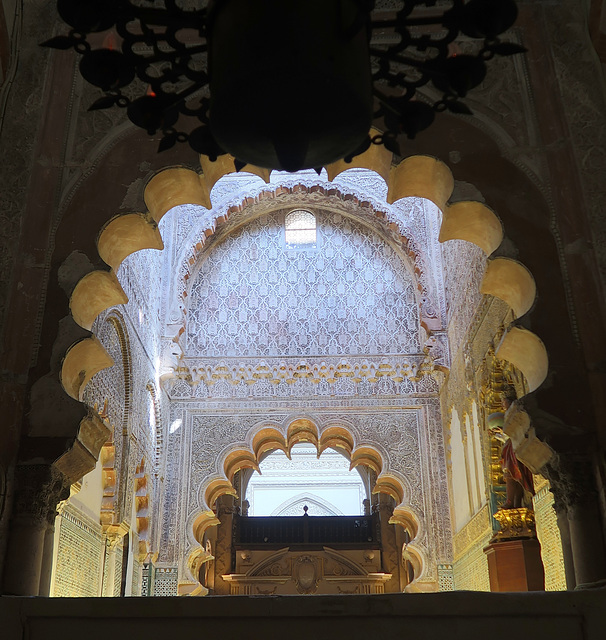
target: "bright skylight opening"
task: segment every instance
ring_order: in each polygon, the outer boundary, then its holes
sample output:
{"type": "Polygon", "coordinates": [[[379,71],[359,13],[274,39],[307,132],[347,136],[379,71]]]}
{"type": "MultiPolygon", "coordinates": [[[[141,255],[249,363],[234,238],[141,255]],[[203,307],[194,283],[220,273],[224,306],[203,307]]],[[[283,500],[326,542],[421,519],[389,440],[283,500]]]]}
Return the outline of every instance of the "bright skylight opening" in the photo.
{"type": "Polygon", "coordinates": [[[315,216],[309,211],[301,209],[291,211],[286,215],[285,222],[285,239],[287,247],[300,248],[315,248],[317,239],[316,220],[315,216]]]}

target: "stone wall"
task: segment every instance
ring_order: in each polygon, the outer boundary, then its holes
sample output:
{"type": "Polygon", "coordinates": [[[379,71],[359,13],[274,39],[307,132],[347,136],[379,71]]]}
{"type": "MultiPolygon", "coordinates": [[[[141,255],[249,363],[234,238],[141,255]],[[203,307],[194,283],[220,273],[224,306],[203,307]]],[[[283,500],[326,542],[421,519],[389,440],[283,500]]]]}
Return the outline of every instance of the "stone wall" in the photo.
{"type": "Polygon", "coordinates": [[[52,595],[59,597],[95,597],[101,595],[102,581],[101,577],[105,545],[100,525],[84,515],[79,510],[68,504],[57,518],[56,525],[58,536],[58,548],[54,572],[54,582],[52,595]]]}
{"type": "Polygon", "coordinates": [[[454,587],[457,590],[490,591],[490,584],[487,558],[483,551],[492,536],[489,508],[486,504],[454,538],[454,552],[455,560],[453,565],[454,587]]]}
{"type": "Polygon", "coordinates": [[[554,499],[548,482],[542,478],[536,489],[536,493],[533,499],[535,514],[537,533],[541,547],[541,555],[545,572],[545,590],[550,591],[567,590],[560,532],[558,527],[554,507],[554,499]]]}

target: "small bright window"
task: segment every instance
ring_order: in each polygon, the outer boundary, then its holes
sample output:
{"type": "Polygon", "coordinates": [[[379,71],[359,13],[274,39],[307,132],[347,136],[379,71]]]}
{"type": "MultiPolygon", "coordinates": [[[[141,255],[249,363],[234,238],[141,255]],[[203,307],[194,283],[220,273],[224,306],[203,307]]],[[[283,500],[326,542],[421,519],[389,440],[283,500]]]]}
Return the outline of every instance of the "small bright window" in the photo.
{"type": "Polygon", "coordinates": [[[315,248],[316,244],[316,218],[310,211],[299,209],[290,212],[286,215],[285,222],[285,239],[287,247],[315,248]]]}

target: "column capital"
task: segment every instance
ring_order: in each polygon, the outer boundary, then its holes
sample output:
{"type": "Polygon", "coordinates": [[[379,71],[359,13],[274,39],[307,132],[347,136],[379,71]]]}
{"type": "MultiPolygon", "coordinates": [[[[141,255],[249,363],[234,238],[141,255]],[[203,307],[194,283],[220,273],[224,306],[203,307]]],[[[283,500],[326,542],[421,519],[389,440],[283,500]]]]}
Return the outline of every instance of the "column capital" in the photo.
{"type": "Polygon", "coordinates": [[[395,507],[395,500],[389,495],[382,493],[378,493],[378,502],[372,505],[372,513],[386,513],[387,517],[392,517],[395,507]]]}
{"type": "Polygon", "coordinates": [[[543,470],[549,480],[554,497],[556,511],[566,510],[572,507],[595,501],[598,495],[595,475],[594,462],[591,456],[584,452],[571,452],[559,454],[543,470]]]}
{"type": "Polygon", "coordinates": [[[13,520],[28,520],[41,526],[52,526],[55,520],[58,503],[68,498],[70,490],[70,485],[65,475],[51,464],[26,464],[16,466],[14,479],[15,487],[15,496],[13,508],[13,520]]]}
{"type": "Polygon", "coordinates": [[[123,522],[118,525],[110,525],[105,528],[104,532],[106,543],[110,550],[114,550],[119,544],[126,534],[130,531],[130,527],[124,522],[123,522]]]}

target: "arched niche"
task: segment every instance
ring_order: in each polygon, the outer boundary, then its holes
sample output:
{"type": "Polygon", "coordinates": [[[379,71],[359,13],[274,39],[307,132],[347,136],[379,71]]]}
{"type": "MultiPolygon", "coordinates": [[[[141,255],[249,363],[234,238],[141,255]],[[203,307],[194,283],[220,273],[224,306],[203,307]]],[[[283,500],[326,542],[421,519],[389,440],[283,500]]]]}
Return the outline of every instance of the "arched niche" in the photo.
{"type": "Polygon", "coordinates": [[[94,327],[100,341],[114,362],[113,366],[98,372],[84,390],[84,402],[91,407],[96,407],[101,416],[111,425],[112,435],[102,448],[100,458],[103,465],[103,497],[101,509],[101,524],[106,528],[119,525],[125,516],[123,500],[127,472],[125,454],[125,442],[124,431],[127,427],[132,397],[132,362],[129,332],[125,321],[121,313],[115,309],[98,317],[94,327]]]}
{"type": "Polygon", "coordinates": [[[290,209],[282,209],[250,221],[219,242],[210,244],[200,256],[199,264],[190,281],[183,348],[186,356],[226,357],[273,357],[304,356],[392,353],[417,353],[421,350],[419,310],[415,280],[393,247],[359,223],[340,214],[314,207],[317,224],[318,241],[313,249],[288,247],[284,239],[284,219],[290,209]]]}

